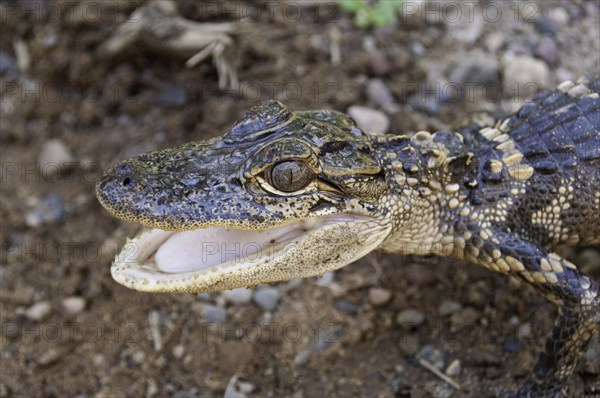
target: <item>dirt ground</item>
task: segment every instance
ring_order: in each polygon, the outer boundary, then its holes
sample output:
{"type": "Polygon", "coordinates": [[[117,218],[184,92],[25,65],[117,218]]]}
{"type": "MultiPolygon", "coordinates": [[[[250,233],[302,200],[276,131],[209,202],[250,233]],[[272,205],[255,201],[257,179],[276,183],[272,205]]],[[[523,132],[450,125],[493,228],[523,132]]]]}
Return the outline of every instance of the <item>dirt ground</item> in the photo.
{"type": "MultiPolygon", "coordinates": [[[[521,283],[473,266],[436,259],[405,257],[375,253],[328,276],[276,285],[277,304],[269,310],[260,300],[220,294],[188,295],[146,295],[123,288],[111,279],[109,266],[120,245],[139,228],[113,219],[96,201],[93,185],[102,167],[140,152],[221,135],[253,104],[273,97],[294,109],[329,108],[344,111],[353,104],[384,111],[393,133],[441,129],[480,109],[509,111],[518,105],[517,96],[530,93],[531,81],[539,89],[600,70],[600,7],[596,1],[556,2],[405,2],[412,7],[390,27],[361,29],[353,25],[352,16],[328,1],[284,2],[177,2],[180,13],[197,22],[240,22],[242,30],[231,48],[240,79],[237,89],[219,90],[217,71],[210,61],[188,69],[183,58],[133,46],[128,52],[109,58],[98,49],[142,2],[20,0],[0,3],[0,151],[2,167],[0,195],[1,238],[0,283],[0,397],[197,397],[201,396],[260,397],[486,397],[515,387],[531,369],[556,313],[555,308],[521,283]],[[467,95],[468,82],[491,88],[493,95],[467,95]],[[455,388],[425,368],[425,361],[456,382],[455,388]],[[462,87],[459,93],[449,94],[448,87],[462,87]],[[513,68],[517,57],[525,71],[513,68]]],[[[600,346],[596,337],[570,382],[571,396],[600,396],[600,346]]],[[[600,247],[569,250],[568,256],[596,279],[600,279],[600,247]]]]}

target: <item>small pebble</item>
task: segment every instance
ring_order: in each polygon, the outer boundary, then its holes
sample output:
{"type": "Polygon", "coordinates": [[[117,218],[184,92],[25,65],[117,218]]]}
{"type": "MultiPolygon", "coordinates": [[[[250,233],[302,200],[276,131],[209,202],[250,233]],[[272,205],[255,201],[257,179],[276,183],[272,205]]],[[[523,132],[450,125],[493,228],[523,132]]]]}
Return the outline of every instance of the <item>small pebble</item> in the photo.
{"type": "Polygon", "coordinates": [[[439,314],[442,316],[447,316],[455,313],[461,310],[463,308],[462,307],[461,303],[451,300],[443,300],[440,304],[438,310],[439,314]]]}
{"type": "Polygon", "coordinates": [[[378,79],[372,79],[368,81],[366,90],[368,98],[382,108],[385,112],[390,113],[394,113],[399,111],[400,109],[399,105],[397,104],[388,87],[384,84],[382,80],[378,79]]]}
{"type": "Polygon", "coordinates": [[[238,289],[228,290],[221,292],[221,296],[225,298],[229,302],[240,304],[244,303],[248,303],[252,299],[252,295],[253,291],[247,288],[236,288],[238,289]]]}
{"type": "Polygon", "coordinates": [[[73,296],[71,297],[67,297],[61,301],[62,307],[66,314],[71,315],[76,315],[80,313],[85,309],[86,303],[85,298],[77,296],[73,296]]]}
{"type": "Polygon", "coordinates": [[[347,300],[342,299],[334,302],[334,308],[341,312],[349,314],[354,314],[358,313],[361,307],[357,304],[351,302],[347,300]]]}
{"type": "Polygon", "coordinates": [[[537,22],[536,27],[539,32],[548,35],[554,35],[559,31],[559,26],[557,22],[550,18],[546,16],[541,16],[537,22]]]}
{"type": "Polygon", "coordinates": [[[514,57],[505,57],[503,60],[503,73],[505,94],[509,96],[518,97],[523,97],[548,86],[549,82],[549,69],[545,62],[528,56],[516,56],[514,57]]]}
{"type": "Polygon", "coordinates": [[[308,361],[310,357],[311,351],[309,350],[301,350],[295,357],[293,361],[294,364],[300,366],[305,365],[308,361]]]}
{"type": "Polygon", "coordinates": [[[205,321],[209,323],[224,323],[227,317],[227,312],[222,308],[209,304],[202,303],[202,316],[205,321]]]}
{"type": "Polygon", "coordinates": [[[368,133],[382,134],[387,133],[390,125],[389,117],[383,112],[372,108],[354,105],[348,108],[346,113],[353,118],[360,129],[368,133]]]}
{"type": "Polygon", "coordinates": [[[419,352],[417,356],[421,359],[425,360],[435,367],[439,369],[444,369],[448,361],[448,354],[443,351],[438,349],[431,345],[425,345],[419,352]]]}
{"type": "Polygon", "coordinates": [[[64,202],[60,196],[50,193],[41,200],[33,210],[29,211],[25,214],[25,223],[32,228],[37,228],[44,224],[53,224],[62,221],[64,214],[64,202]]]}
{"type": "Polygon", "coordinates": [[[42,147],[38,156],[38,160],[41,172],[45,176],[53,176],[69,170],[75,166],[75,158],[71,151],[67,147],[61,139],[51,139],[46,141],[42,147]]]}
{"type": "Polygon", "coordinates": [[[412,334],[406,334],[401,337],[399,344],[399,348],[403,355],[410,357],[415,356],[419,351],[420,347],[419,336],[412,334]]]}
{"type": "Polygon", "coordinates": [[[535,55],[542,60],[551,67],[553,67],[557,65],[559,61],[559,53],[558,48],[555,41],[548,37],[542,37],[534,51],[535,55]]]}
{"type": "Polygon", "coordinates": [[[467,325],[471,325],[477,322],[480,317],[480,315],[478,311],[471,307],[467,307],[458,312],[452,314],[450,319],[453,324],[466,326],[467,325]]]}
{"type": "Polygon", "coordinates": [[[46,301],[41,301],[34,304],[25,311],[25,315],[27,319],[38,322],[43,320],[49,316],[52,310],[50,302],[46,301]]]}
{"type": "Polygon", "coordinates": [[[562,7],[556,7],[548,11],[547,15],[548,19],[552,20],[556,25],[560,27],[564,26],[568,24],[570,19],[568,12],[562,7]]]}
{"type": "Polygon", "coordinates": [[[392,292],[387,289],[376,287],[371,287],[368,292],[369,300],[374,306],[381,306],[387,304],[391,300],[392,296],[392,292]]]}
{"type": "Polygon", "coordinates": [[[182,358],[185,352],[185,349],[183,345],[179,344],[175,346],[174,345],[172,352],[173,356],[178,359],[182,358]]]}
{"type": "Polygon", "coordinates": [[[461,85],[467,83],[478,85],[499,84],[499,77],[500,65],[496,58],[492,56],[484,56],[478,53],[465,58],[455,65],[450,74],[449,78],[451,83],[457,84],[461,85]]]}
{"type": "Polygon", "coordinates": [[[490,53],[494,54],[504,45],[505,41],[505,34],[500,31],[496,30],[489,33],[484,39],[486,48],[490,53]]]}
{"type": "Polygon", "coordinates": [[[455,377],[460,375],[462,370],[461,368],[461,364],[460,360],[456,359],[455,359],[446,367],[445,372],[448,376],[455,377]]]}
{"type": "Polygon", "coordinates": [[[277,288],[269,287],[265,287],[256,291],[253,296],[253,301],[261,308],[266,311],[270,311],[276,308],[280,297],[279,292],[277,288]]]}
{"type": "Polygon", "coordinates": [[[407,309],[402,311],[397,315],[396,319],[396,323],[402,326],[412,328],[416,328],[422,324],[425,320],[425,316],[419,311],[415,309],[407,309]]]}
{"type": "Polygon", "coordinates": [[[315,281],[316,285],[325,287],[330,286],[334,279],[334,272],[327,272],[324,274],[315,281]]]}
{"type": "Polygon", "coordinates": [[[59,350],[58,350],[54,348],[50,348],[39,356],[37,359],[37,363],[41,366],[49,366],[55,363],[59,360],[61,355],[59,350]]]}

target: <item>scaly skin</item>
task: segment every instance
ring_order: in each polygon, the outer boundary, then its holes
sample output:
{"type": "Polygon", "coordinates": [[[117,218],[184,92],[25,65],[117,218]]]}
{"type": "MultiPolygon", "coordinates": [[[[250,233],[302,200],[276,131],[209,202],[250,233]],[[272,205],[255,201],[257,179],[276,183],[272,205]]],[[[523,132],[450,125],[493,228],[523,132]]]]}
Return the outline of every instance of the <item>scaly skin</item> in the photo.
{"type": "Polygon", "coordinates": [[[411,137],[364,134],[347,115],[332,111],[290,112],[275,100],[255,107],[221,139],[186,144],[175,148],[144,154],[109,167],[96,186],[99,200],[114,216],[156,228],[133,239],[113,262],[112,275],[120,283],[137,290],[157,292],[200,292],[235,288],[316,275],[339,268],[376,249],[403,254],[431,254],[465,260],[523,280],[559,306],[559,316],[530,379],[519,389],[518,397],[559,397],[585,346],[600,325],[600,300],[598,284],[553,251],[560,245],[600,244],[600,80],[562,83],[556,92],[542,92],[508,119],[487,125],[472,124],[457,131],[420,132],[411,137]],[[235,244],[234,259],[206,260],[208,249],[204,245],[211,239],[222,246],[235,244]],[[259,247],[251,257],[240,249],[239,242],[259,247]]]}

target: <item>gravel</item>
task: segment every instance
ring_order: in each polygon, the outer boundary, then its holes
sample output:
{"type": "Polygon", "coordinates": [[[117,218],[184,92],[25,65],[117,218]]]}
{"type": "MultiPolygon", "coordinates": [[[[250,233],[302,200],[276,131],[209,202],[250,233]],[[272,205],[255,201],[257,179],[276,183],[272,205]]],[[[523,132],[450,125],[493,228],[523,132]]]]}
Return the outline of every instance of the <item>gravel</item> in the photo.
{"type": "Polygon", "coordinates": [[[252,290],[247,288],[238,288],[236,289],[229,290],[221,292],[221,296],[227,301],[233,303],[241,304],[250,302],[252,298],[252,290]]]}
{"type": "Polygon", "coordinates": [[[503,71],[505,95],[512,97],[513,95],[522,98],[538,90],[549,86],[549,69],[545,62],[528,56],[522,56],[508,57],[503,57],[503,71]]]}
{"type": "Polygon", "coordinates": [[[377,287],[369,288],[368,297],[369,295],[369,301],[375,306],[381,306],[387,304],[391,300],[392,296],[392,292],[387,289],[377,287]]]}
{"type": "Polygon", "coordinates": [[[440,304],[438,308],[438,311],[441,316],[447,316],[455,313],[461,310],[462,308],[462,304],[458,302],[451,300],[443,300],[440,304]]]}
{"type": "Polygon", "coordinates": [[[84,310],[86,306],[86,302],[85,298],[77,296],[68,297],[63,299],[61,303],[62,307],[66,314],[71,315],[76,315],[80,313],[84,310]]]}
{"type": "Polygon", "coordinates": [[[45,224],[54,224],[63,220],[65,209],[64,202],[61,197],[52,193],[44,197],[33,210],[29,211],[25,214],[25,223],[32,228],[37,228],[45,224]]]}
{"type": "Polygon", "coordinates": [[[227,312],[222,308],[209,304],[202,303],[202,316],[205,321],[209,323],[222,323],[226,321],[227,317],[227,312]]]}
{"type": "Polygon", "coordinates": [[[388,132],[390,124],[390,121],[388,117],[384,112],[368,107],[353,105],[348,108],[346,113],[350,115],[355,121],[358,127],[362,130],[369,133],[383,134],[388,132]]]}
{"type": "Polygon", "coordinates": [[[30,320],[38,322],[43,320],[49,316],[52,311],[52,309],[49,301],[41,301],[34,304],[25,311],[25,317],[30,320]]]}
{"type": "Polygon", "coordinates": [[[266,311],[270,311],[275,309],[278,303],[280,296],[278,289],[271,287],[266,287],[256,290],[253,296],[253,301],[262,309],[266,311]]]}
{"type": "Polygon", "coordinates": [[[406,327],[406,326],[416,328],[425,322],[425,317],[422,312],[415,309],[407,309],[402,311],[397,315],[396,320],[396,324],[406,327]]]}
{"type": "Polygon", "coordinates": [[[51,177],[69,170],[75,166],[75,157],[63,141],[59,139],[51,139],[46,141],[42,147],[38,156],[38,160],[41,172],[44,176],[51,177]]]}

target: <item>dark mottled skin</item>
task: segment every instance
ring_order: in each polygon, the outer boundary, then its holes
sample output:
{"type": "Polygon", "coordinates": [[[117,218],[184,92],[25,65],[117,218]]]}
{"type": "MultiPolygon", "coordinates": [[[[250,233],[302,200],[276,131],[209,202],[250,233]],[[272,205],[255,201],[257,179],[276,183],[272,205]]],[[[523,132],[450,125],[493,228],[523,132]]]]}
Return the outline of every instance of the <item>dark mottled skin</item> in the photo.
{"type": "MultiPolygon", "coordinates": [[[[372,135],[361,132],[347,116],[334,111],[290,112],[282,104],[272,101],[253,108],[223,138],[140,155],[109,168],[96,187],[101,203],[116,217],[163,229],[180,230],[219,226],[263,229],[300,219],[335,213],[359,214],[376,220],[389,233],[379,247],[387,252],[431,254],[464,259],[496,271],[516,276],[559,306],[559,316],[531,377],[518,392],[517,397],[559,397],[591,336],[599,330],[600,302],[598,284],[553,251],[560,245],[600,244],[600,80],[584,81],[562,84],[557,91],[541,92],[509,119],[466,125],[456,132],[418,133],[412,137],[372,135]],[[310,173],[312,182],[300,191],[290,193],[275,189],[270,174],[278,163],[292,160],[309,166],[286,168],[310,173]]],[[[266,275],[252,282],[256,284],[283,279],[266,275]]],[[[228,274],[229,286],[236,286],[235,275],[228,274]]]]}

